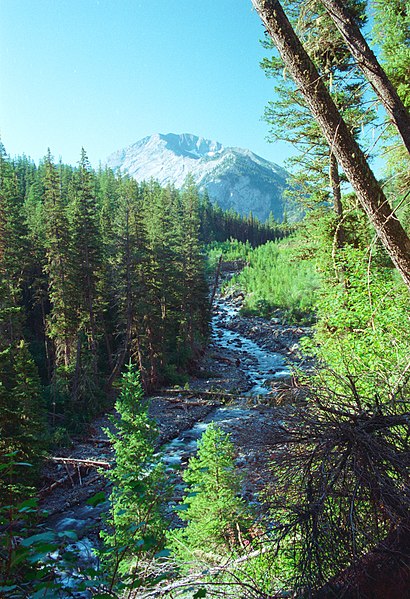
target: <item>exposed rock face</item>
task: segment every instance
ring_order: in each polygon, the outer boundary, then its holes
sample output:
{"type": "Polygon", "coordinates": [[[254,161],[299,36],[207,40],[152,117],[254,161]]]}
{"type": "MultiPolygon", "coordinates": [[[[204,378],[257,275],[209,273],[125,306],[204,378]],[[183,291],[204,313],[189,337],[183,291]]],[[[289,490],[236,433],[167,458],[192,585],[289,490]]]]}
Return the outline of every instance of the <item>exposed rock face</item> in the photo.
{"type": "Polygon", "coordinates": [[[209,140],[189,134],[176,135],[177,134],[156,134],[145,138],[126,148],[113,153],[107,160],[107,165],[115,170],[120,169],[139,181],[155,179],[162,185],[173,184],[178,188],[182,187],[188,173],[192,174],[201,192],[207,190],[211,200],[225,210],[232,209],[242,215],[247,215],[251,212],[262,221],[266,220],[271,211],[276,220],[283,221],[284,211],[289,212],[283,193],[287,186],[288,172],[281,167],[258,156],[249,150],[232,147],[224,147],[218,142],[209,140]]]}

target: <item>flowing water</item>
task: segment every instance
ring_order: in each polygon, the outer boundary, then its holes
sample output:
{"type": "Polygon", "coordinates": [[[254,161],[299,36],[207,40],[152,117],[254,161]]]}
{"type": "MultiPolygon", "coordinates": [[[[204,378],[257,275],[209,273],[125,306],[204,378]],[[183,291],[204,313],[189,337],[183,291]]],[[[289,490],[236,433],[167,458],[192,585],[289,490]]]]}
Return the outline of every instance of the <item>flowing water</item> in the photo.
{"type": "MultiPolygon", "coordinates": [[[[225,406],[218,407],[190,429],[183,432],[177,437],[162,447],[161,451],[166,470],[171,478],[180,465],[185,463],[196,450],[198,440],[211,422],[216,422],[228,430],[233,427],[247,427],[247,422],[260,416],[252,406],[252,398],[259,397],[268,394],[271,389],[269,382],[290,377],[290,372],[282,355],[262,349],[258,344],[237,332],[230,330],[229,325],[238,316],[239,308],[222,300],[218,300],[212,322],[212,344],[220,352],[225,350],[234,351],[237,356],[236,364],[245,374],[249,383],[249,390],[237,401],[225,406]]],[[[90,531],[98,529],[101,524],[101,512],[107,509],[107,503],[94,507],[86,505],[76,506],[69,511],[54,517],[50,523],[56,531],[75,530],[80,540],[69,547],[79,555],[75,569],[59,571],[59,582],[67,591],[68,595],[79,599],[91,597],[88,591],[76,591],[79,579],[77,569],[97,565],[97,560],[92,550],[92,542],[90,538],[90,531]]],[[[181,495],[183,488],[180,481],[177,486],[177,494],[181,495]]],[[[237,461],[247,459],[240,455],[237,461]]],[[[58,561],[58,553],[54,557],[58,561]]]]}
{"type": "MultiPolygon", "coordinates": [[[[220,299],[216,304],[212,324],[212,343],[220,349],[238,351],[239,366],[245,373],[249,382],[249,390],[241,395],[249,398],[267,395],[271,390],[270,382],[289,378],[291,373],[282,355],[262,349],[258,344],[244,336],[228,328],[231,321],[238,317],[239,307],[220,299]]],[[[229,429],[232,424],[241,424],[246,427],[246,420],[255,417],[255,410],[250,407],[242,400],[227,406],[219,407],[212,412],[202,421],[197,423],[189,430],[184,432],[166,445],[163,449],[165,463],[170,466],[175,466],[186,460],[196,449],[198,440],[206,429],[210,422],[216,422],[229,429]]]]}
{"type": "Polygon", "coordinates": [[[231,349],[233,348],[238,349],[248,357],[247,362],[251,361],[252,365],[247,365],[245,370],[246,374],[252,385],[247,394],[251,396],[266,395],[271,389],[269,385],[270,381],[288,378],[290,375],[290,371],[286,364],[282,355],[262,349],[257,343],[228,328],[231,321],[238,317],[239,308],[220,300],[217,305],[217,313],[213,320],[213,338],[222,348],[231,349]]]}

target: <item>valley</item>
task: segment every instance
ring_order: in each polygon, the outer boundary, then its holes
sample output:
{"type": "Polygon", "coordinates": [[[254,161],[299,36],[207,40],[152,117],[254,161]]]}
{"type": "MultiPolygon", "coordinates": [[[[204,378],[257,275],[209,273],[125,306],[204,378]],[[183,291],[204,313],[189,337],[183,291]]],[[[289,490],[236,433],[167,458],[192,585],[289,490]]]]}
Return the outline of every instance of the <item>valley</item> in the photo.
{"type": "Polygon", "coordinates": [[[410,587],[410,203],[410,2],[395,0],[247,1],[192,3],[78,0],[56,3],[2,0],[5,123],[0,144],[0,599],[405,599],[410,587]]]}
{"type": "MultiPolygon", "coordinates": [[[[174,492],[166,510],[171,522],[175,520],[175,509],[182,498],[184,486],[179,474],[180,468],[185,468],[190,457],[195,453],[197,441],[211,422],[217,423],[222,429],[230,434],[236,449],[236,467],[243,477],[242,495],[250,505],[258,503],[258,492],[263,490],[270,476],[270,461],[279,446],[283,446],[287,438],[284,424],[292,413],[292,405],[303,400],[303,392],[292,383],[292,364],[301,366],[304,359],[297,348],[300,336],[309,334],[309,328],[276,324],[260,318],[247,318],[238,315],[242,297],[240,293],[233,297],[224,298],[217,294],[213,311],[211,342],[199,366],[198,375],[190,379],[188,388],[165,389],[150,398],[150,415],[157,422],[159,434],[157,444],[174,492]]],[[[91,463],[112,463],[114,456],[104,432],[105,427],[111,426],[108,416],[94,421],[86,438],[78,438],[72,445],[57,452],[58,458],[67,462],[49,462],[44,472],[44,487],[40,507],[50,514],[39,530],[50,528],[58,533],[73,532],[79,539],[68,548],[79,556],[72,571],[64,565],[57,579],[67,593],[73,592],[83,580],[82,571],[90,566],[98,567],[92,548],[100,545],[99,535],[108,506],[106,500],[92,506],[92,497],[102,491],[108,499],[110,488],[100,467],[94,468],[91,463]],[[51,490],[46,489],[62,478],[64,482],[51,490]]],[[[76,597],[92,597],[88,593],[77,591],[76,597]]]]}

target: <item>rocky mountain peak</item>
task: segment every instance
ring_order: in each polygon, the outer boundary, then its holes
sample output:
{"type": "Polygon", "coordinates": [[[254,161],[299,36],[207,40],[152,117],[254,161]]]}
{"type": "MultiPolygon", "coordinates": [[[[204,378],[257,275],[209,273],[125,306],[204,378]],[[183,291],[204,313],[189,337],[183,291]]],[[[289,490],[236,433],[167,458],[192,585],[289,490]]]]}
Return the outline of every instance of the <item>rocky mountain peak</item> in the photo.
{"type": "Polygon", "coordinates": [[[266,220],[271,211],[277,220],[283,220],[285,199],[282,194],[287,187],[288,172],[281,167],[258,156],[249,150],[235,147],[224,147],[221,143],[191,134],[156,133],[112,154],[107,160],[107,165],[114,170],[120,169],[139,181],[155,178],[161,185],[172,184],[181,189],[188,173],[192,174],[200,190],[207,190],[212,201],[218,204],[225,210],[232,209],[243,215],[247,215],[251,212],[262,221],[266,220]]]}

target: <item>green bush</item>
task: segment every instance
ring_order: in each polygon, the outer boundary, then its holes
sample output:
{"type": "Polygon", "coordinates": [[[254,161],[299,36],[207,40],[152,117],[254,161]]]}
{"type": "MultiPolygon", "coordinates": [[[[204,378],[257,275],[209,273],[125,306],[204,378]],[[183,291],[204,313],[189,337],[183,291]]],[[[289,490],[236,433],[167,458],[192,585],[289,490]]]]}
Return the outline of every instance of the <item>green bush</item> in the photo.
{"type": "Polygon", "coordinates": [[[235,239],[231,239],[230,241],[220,242],[212,242],[206,246],[206,250],[209,266],[213,269],[217,264],[221,255],[222,255],[224,261],[230,261],[241,260],[248,261],[253,249],[249,242],[244,243],[235,239]]]}
{"type": "Polygon", "coordinates": [[[233,286],[237,286],[245,291],[245,299],[243,308],[244,314],[255,315],[270,317],[279,315],[284,321],[298,323],[310,323],[314,321],[316,294],[319,284],[319,277],[316,271],[312,260],[302,260],[297,255],[297,245],[294,241],[287,240],[279,242],[269,242],[251,251],[248,255],[249,265],[225,284],[224,291],[233,286]]]}

